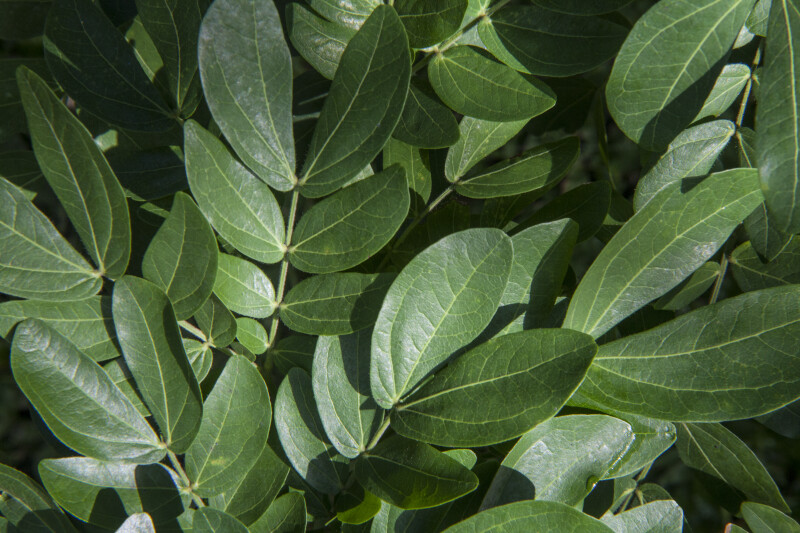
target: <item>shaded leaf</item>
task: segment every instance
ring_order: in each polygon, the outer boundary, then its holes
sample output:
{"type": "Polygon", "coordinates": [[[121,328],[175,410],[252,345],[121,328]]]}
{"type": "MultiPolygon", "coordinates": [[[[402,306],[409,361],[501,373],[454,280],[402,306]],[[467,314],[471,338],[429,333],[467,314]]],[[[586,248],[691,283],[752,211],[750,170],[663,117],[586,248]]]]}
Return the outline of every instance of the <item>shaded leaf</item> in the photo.
{"type": "Polygon", "coordinates": [[[728,109],[735,101],[750,78],[750,68],[746,65],[738,63],[725,65],[720,73],[702,107],[693,121],[698,121],[707,117],[718,117],[728,109]]]}
{"type": "Polygon", "coordinates": [[[144,277],[165,292],[172,304],[176,317],[182,320],[190,317],[199,310],[211,295],[217,271],[218,248],[216,238],[206,219],[189,196],[183,193],[177,193],[174,198],[170,214],[150,243],[142,261],[142,270],[144,277]]]}
{"type": "Polygon", "coordinates": [[[269,431],[272,412],[270,400],[264,380],[255,366],[242,356],[231,356],[203,405],[203,417],[196,437],[189,447],[185,456],[186,473],[192,481],[194,492],[203,497],[215,496],[235,487],[257,462],[265,447],[269,431]]]}
{"type": "Polygon", "coordinates": [[[337,453],[327,440],[315,403],[311,378],[303,371],[293,367],[288,372],[280,386],[275,401],[275,424],[284,452],[296,471],[311,487],[325,494],[336,494],[342,489],[348,477],[347,466],[348,461],[337,453]]]}
{"type": "Polygon", "coordinates": [[[44,175],[70,219],[84,246],[103,275],[113,278],[120,277],[126,270],[130,254],[131,233],[127,203],[124,193],[111,168],[89,132],[56,96],[39,76],[29,69],[23,68],[18,71],[17,78],[37,159],[44,175]]]}
{"type": "Polygon", "coordinates": [[[359,457],[355,464],[355,475],[364,488],[384,501],[402,509],[420,509],[441,505],[471,492],[477,488],[478,480],[476,476],[457,461],[425,444],[395,436],[381,442],[366,454],[359,457]]]}
{"type": "Polygon", "coordinates": [[[735,249],[730,258],[730,263],[735,280],[741,289],[746,292],[800,282],[800,240],[793,239],[770,261],[765,264],[758,255],[750,242],[744,243],[735,249]]]}
{"type": "Polygon", "coordinates": [[[193,533],[248,533],[248,528],[232,516],[222,511],[207,507],[202,507],[193,513],[192,530],[193,533]]]}
{"type": "Polygon", "coordinates": [[[724,65],[728,54],[756,0],[701,0],[688,3],[681,0],[664,0],[653,6],[637,21],[618,54],[606,88],[606,99],[610,113],[622,131],[645,149],[657,150],[668,145],[678,133],[691,123],[701,109],[724,65]]]}
{"type": "Polygon", "coordinates": [[[75,531],[67,518],[43,488],[36,482],[23,473],[8,466],[0,464],[0,492],[3,496],[0,502],[0,509],[13,526],[9,528],[6,522],[0,520],[0,531],[12,533],[16,531],[15,526],[27,526],[33,528],[37,531],[48,531],[56,533],[75,531]],[[16,511],[7,507],[8,503],[16,503],[16,511]]]}
{"type": "Polygon", "coordinates": [[[527,119],[543,113],[555,105],[555,95],[548,86],[534,78],[526,78],[512,69],[495,61],[483,53],[469,46],[455,46],[442,53],[437,53],[429,64],[428,72],[431,85],[443,102],[458,113],[485,120],[505,122],[527,119]]]}
{"type": "Polygon", "coordinates": [[[695,300],[706,292],[717,279],[720,273],[720,265],[713,261],[709,261],[696,270],[693,274],[666,294],[653,303],[654,310],[662,310],[679,311],[690,304],[695,300]]]}
{"type": "Polygon", "coordinates": [[[249,528],[250,533],[302,533],[306,531],[306,507],[304,498],[300,493],[294,492],[289,492],[275,500],[258,520],[253,524],[249,528]]]}
{"type": "Polygon", "coordinates": [[[579,231],[577,237],[577,242],[581,242],[590,238],[600,229],[608,213],[611,201],[611,187],[607,181],[600,181],[585,184],[559,195],[532,214],[512,230],[513,234],[532,226],[565,218],[571,219],[578,224],[579,231]]]}
{"type": "Polygon", "coordinates": [[[459,136],[458,124],[452,113],[438,98],[429,83],[419,78],[412,78],[407,100],[397,126],[392,134],[394,138],[414,146],[426,148],[440,148],[450,146],[458,140],[459,136]]]}

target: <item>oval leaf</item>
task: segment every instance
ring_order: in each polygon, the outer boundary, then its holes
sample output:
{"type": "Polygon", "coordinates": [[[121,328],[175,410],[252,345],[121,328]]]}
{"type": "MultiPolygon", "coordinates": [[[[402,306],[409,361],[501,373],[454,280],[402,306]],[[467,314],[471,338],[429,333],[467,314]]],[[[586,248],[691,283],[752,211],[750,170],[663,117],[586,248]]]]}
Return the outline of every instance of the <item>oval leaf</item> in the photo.
{"type": "Polygon", "coordinates": [[[780,229],[789,233],[800,233],[800,208],[797,203],[800,192],[800,93],[800,51],[796,50],[798,38],[795,32],[800,32],[800,6],[792,0],[773,0],[770,11],[763,70],[759,75],[759,104],[756,117],[758,164],[762,186],[769,213],[780,229]]]}
{"type": "Polygon", "coordinates": [[[756,0],[696,0],[690,3],[679,0],[664,0],[653,6],[637,21],[618,54],[606,88],[606,98],[610,114],[625,134],[646,149],[657,150],[665,147],[697,116],[724,66],[729,52],[756,0]]]}
{"type": "MultiPolygon", "coordinates": [[[[619,49],[628,32],[628,28],[606,18],[567,14],[535,5],[519,5],[506,7],[487,17],[477,26],[481,40],[492,54],[511,67],[530,74],[554,77],[566,77],[588,71],[610,59],[619,49]]],[[[594,1],[582,3],[594,5],[594,1]]]]}
{"type": "Polygon", "coordinates": [[[189,196],[183,193],[177,193],[174,198],[170,214],[150,243],[142,261],[142,270],[144,277],[165,292],[172,304],[176,317],[181,320],[191,317],[205,302],[211,295],[217,271],[217,263],[218,251],[216,237],[204,216],[189,196]]]}
{"type": "Polygon", "coordinates": [[[313,392],[322,425],[333,446],[344,456],[352,459],[365,451],[367,445],[383,420],[383,411],[377,405],[370,395],[369,373],[371,330],[364,330],[354,334],[337,337],[319,337],[313,361],[312,376],[313,392]]]}
{"type": "Polygon", "coordinates": [[[472,340],[487,326],[498,306],[508,280],[513,254],[511,241],[503,232],[493,229],[471,229],[447,236],[417,255],[402,271],[387,293],[373,331],[371,366],[371,390],[378,404],[387,409],[393,406],[431,371],[446,361],[451,354],[472,340]]]}
{"type": "Polygon", "coordinates": [[[295,185],[295,158],[291,115],[292,69],[289,50],[284,39],[279,15],[272,0],[216,0],[203,18],[197,50],[199,65],[205,97],[215,121],[239,157],[265,182],[279,191],[287,191],[295,185]]]}
{"type": "Polygon", "coordinates": [[[445,176],[450,182],[454,182],[463,176],[476,164],[488,155],[505,144],[518,133],[527,122],[527,120],[507,122],[495,122],[477,119],[465,115],[459,125],[460,136],[458,141],[448,150],[445,163],[445,176]]]}
{"type": "Polygon", "coordinates": [[[164,456],[165,450],[150,426],[97,363],[79,351],[66,339],[49,326],[37,320],[26,320],[17,327],[11,351],[11,366],[15,381],[56,437],[78,453],[103,460],[122,460],[127,462],[143,464],[159,462],[164,456]]]}
{"type": "Polygon", "coordinates": [[[394,165],[384,171],[357,182],[316,204],[303,215],[294,231],[291,246],[288,251],[290,262],[299,270],[311,273],[326,273],[349,269],[361,263],[383,248],[397,231],[407,216],[410,202],[404,168],[394,165]]]}
{"type": "Polygon", "coordinates": [[[500,533],[522,531],[579,531],[583,533],[613,533],[611,529],[598,520],[570,506],[558,502],[534,501],[529,500],[492,508],[481,512],[447,529],[442,533],[500,533]]]}
{"type": "Polygon", "coordinates": [[[438,98],[429,83],[419,78],[412,78],[409,93],[399,122],[392,135],[396,139],[413,146],[421,147],[430,149],[450,146],[458,140],[459,136],[458,124],[453,114],[438,98]]]}
{"type": "Polygon", "coordinates": [[[515,438],[553,415],[560,409],[582,381],[597,349],[593,340],[587,335],[567,330],[551,329],[538,329],[497,337],[457,358],[420,389],[398,405],[392,415],[392,427],[401,435],[433,444],[450,447],[472,447],[492,445],[515,438]]]}
{"type": "Polygon", "coordinates": [[[492,121],[515,121],[529,118],[543,113],[555,105],[555,93],[543,83],[533,78],[526,78],[512,69],[495,61],[483,53],[468,46],[457,46],[435,55],[428,67],[430,82],[437,94],[449,107],[458,112],[476,118],[492,121]]]}
{"type": "Polygon", "coordinates": [[[734,278],[741,289],[746,292],[783,285],[800,283],[800,239],[792,239],[771,261],[764,263],[755,250],[750,242],[744,243],[735,249],[729,258],[734,278]]]}
{"type": "Polygon", "coordinates": [[[218,269],[214,287],[214,292],[223,304],[232,311],[247,316],[258,318],[265,318],[270,316],[275,308],[275,294],[273,285],[265,273],[252,263],[235,256],[219,253],[218,269]]]}
{"type": "Polygon", "coordinates": [[[192,481],[194,492],[203,497],[218,495],[236,485],[256,463],[266,445],[272,413],[269,395],[264,380],[256,367],[242,356],[231,356],[203,405],[203,417],[196,437],[189,447],[185,456],[186,473],[192,481]]]}
{"type": "Polygon", "coordinates": [[[592,489],[595,483],[604,477],[625,454],[634,440],[634,434],[630,426],[624,421],[605,415],[571,415],[554,418],[545,422],[523,435],[504,459],[483,501],[481,508],[485,509],[535,497],[537,501],[556,501],[572,506],[583,500],[592,489]]]}
{"type": "MultiPolygon", "coordinates": [[[[296,331],[312,335],[345,335],[368,327],[374,324],[386,293],[397,275],[392,273],[372,274],[364,274],[350,272],[315,276],[302,281],[290,289],[280,307],[280,317],[287,327],[296,331]]],[[[2,305],[0,305],[0,321],[2,321],[2,305]]]]}
{"type": "Polygon", "coordinates": [[[577,159],[580,153],[580,145],[577,137],[568,137],[559,141],[538,146],[529,150],[518,156],[490,167],[477,175],[456,183],[455,191],[469,198],[489,198],[511,196],[537,191],[543,194],[561,180],[577,159]]]}
{"type": "Polygon", "coordinates": [[[364,488],[384,501],[402,509],[419,509],[433,507],[449,502],[475,490],[478,485],[478,477],[454,459],[426,444],[395,436],[380,443],[366,454],[359,457],[355,464],[355,475],[364,488]]]}
{"type": "Polygon", "coordinates": [[[709,259],[747,215],[761,203],[762,197],[753,169],[735,169],[713,174],[687,191],[689,182],[676,183],[664,189],[623,225],[594,261],[573,295],[563,327],[585,332],[597,338],[647,303],[665,294],[709,259]]]}
{"type": "Polygon", "coordinates": [[[790,286],[751,292],[691,312],[655,328],[601,346],[579,392],[600,404],[622,411],[664,420],[694,422],[718,422],[752,417],[772,411],[800,398],[800,362],[791,349],[800,335],[800,311],[796,305],[800,287],[790,286]]]}
{"type": "Polygon", "coordinates": [[[284,452],[296,471],[310,486],[325,494],[336,494],[343,488],[348,476],[346,459],[338,454],[328,442],[315,404],[311,378],[303,371],[297,368],[291,368],[279,388],[275,402],[275,424],[284,452]]]}
{"type": "Polygon", "coordinates": [[[124,192],[103,154],[95,143],[90,133],[38,75],[26,68],[21,68],[17,78],[37,159],[46,179],[57,196],[85,247],[103,275],[113,278],[121,277],[127,268],[130,255],[131,230],[127,203],[124,192]]]}
{"type": "Polygon", "coordinates": [[[397,124],[407,96],[411,70],[407,38],[400,19],[391,6],[381,5],[375,9],[356,35],[351,39],[341,58],[339,73],[334,79],[317,123],[302,173],[301,191],[304,196],[314,198],[324,196],[338,189],[365,167],[381,150],[397,124]]]}

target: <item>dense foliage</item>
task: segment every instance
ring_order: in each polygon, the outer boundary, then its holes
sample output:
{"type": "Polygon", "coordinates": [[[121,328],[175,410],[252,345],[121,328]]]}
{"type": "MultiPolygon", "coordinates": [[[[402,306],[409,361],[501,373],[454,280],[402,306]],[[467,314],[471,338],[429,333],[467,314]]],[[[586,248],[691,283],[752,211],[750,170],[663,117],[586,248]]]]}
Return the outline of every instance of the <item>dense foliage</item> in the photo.
{"type": "Polygon", "coordinates": [[[1,0],[0,16],[0,332],[4,340],[0,466],[0,532],[437,532],[656,532],[705,531],[800,532],[790,514],[800,506],[800,243],[792,237],[800,231],[800,0],[135,0],[1,0]]]}

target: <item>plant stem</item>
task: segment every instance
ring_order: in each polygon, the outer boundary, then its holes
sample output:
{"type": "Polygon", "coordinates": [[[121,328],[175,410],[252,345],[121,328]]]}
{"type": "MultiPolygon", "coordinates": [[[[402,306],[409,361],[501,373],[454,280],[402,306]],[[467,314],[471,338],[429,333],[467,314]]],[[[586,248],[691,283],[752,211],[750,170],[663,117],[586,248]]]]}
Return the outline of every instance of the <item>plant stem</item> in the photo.
{"type": "MultiPolygon", "coordinates": [[[[284,242],[285,249],[284,256],[282,260],[279,281],[276,294],[275,307],[275,313],[272,319],[268,340],[270,349],[274,346],[280,320],[278,314],[278,310],[283,300],[289,268],[289,258],[288,249],[291,244],[294,227],[297,214],[300,196],[299,189],[295,188],[292,194],[290,210],[287,223],[286,236],[284,242]]],[[[270,367],[271,365],[271,359],[268,354],[267,360],[270,367]]]]}
{"type": "Polygon", "coordinates": [[[391,252],[404,242],[414,228],[443,201],[454,191],[455,184],[452,184],[446,189],[435,199],[431,203],[427,205],[424,211],[418,214],[416,218],[407,226],[396,240],[391,245],[387,251],[385,256],[378,266],[377,271],[379,272],[385,267],[389,260],[391,255],[391,252]]]}
{"type": "Polygon", "coordinates": [[[715,282],[709,302],[710,305],[716,303],[723,281],[727,271],[728,263],[728,257],[727,250],[723,250],[723,253],[720,262],[720,267],[717,280],[715,282]]]}
{"type": "Polygon", "coordinates": [[[167,455],[172,466],[179,476],[181,480],[187,488],[187,490],[198,507],[205,507],[205,504],[202,499],[191,490],[191,482],[186,474],[175,453],[170,450],[167,450],[167,455]]]}
{"type": "Polygon", "coordinates": [[[751,65],[750,74],[745,87],[735,123],[737,131],[741,127],[744,117],[749,99],[756,68],[760,61],[761,57],[761,46],[759,46],[751,65]]]}
{"type": "Polygon", "coordinates": [[[390,424],[390,415],[387,415],[380,427],[378,429],[374,437],[371,439],[366,448],[367,451],[375,447],[388,428],[390,424]]]}
{"type": "Polygon", "coordinates": [[[194,326],[187,321],[184,320],[179,322],[180,327],[187,331],[204,342],[207,342],[208,340],[205,334],[198,328],[194,326]]]}

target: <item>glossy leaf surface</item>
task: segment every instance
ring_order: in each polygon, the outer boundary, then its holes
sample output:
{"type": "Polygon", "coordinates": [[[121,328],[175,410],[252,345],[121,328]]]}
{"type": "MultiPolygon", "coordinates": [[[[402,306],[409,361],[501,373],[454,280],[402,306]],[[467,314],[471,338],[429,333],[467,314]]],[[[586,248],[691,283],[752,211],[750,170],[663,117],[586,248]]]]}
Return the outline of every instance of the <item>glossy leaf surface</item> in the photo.
{"type": "Polygon", "coordinates": [[[275,306],[275,294],[273,285],[265,273],[252,263],[235,256],[219,253],[218,268],[213,291],[223,304],[232,311],[247,316],[258,318],[267,318],[273,313],[275,306]]]}

